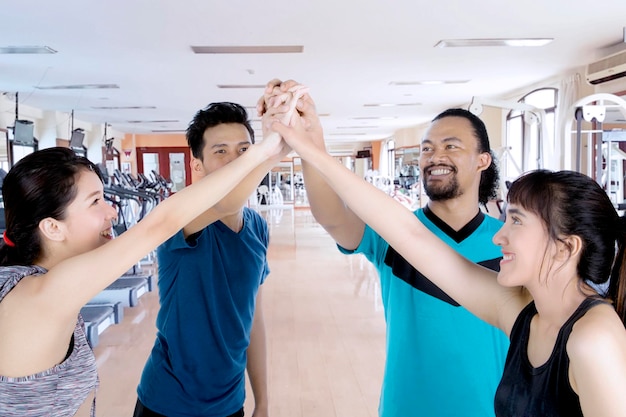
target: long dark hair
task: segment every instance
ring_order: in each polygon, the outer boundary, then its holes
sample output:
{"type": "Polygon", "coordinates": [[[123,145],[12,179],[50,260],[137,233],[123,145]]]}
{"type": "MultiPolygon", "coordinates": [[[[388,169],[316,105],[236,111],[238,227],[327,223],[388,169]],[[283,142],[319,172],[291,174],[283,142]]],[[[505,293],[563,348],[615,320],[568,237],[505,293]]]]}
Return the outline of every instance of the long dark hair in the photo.
{"type": "Polygon", "coordinates": [[[85,169],[97,172],[96,167],[92,162],[67,148],[55,147],[41,150],[28,155],[16,163],[10,170],[3,181],[2,188],[6,225],[6,238],[0,245],[0,265],[31,265],[41,254],[41,239],[38,229],[40,221],[48,217],[60,220],[65,218],[66,208],[74,199],[77,193],[75,185],[77,174],[85,169]]]}
{"type": "Polygon", "coordinates": [[[540,217],[546,226],[551,240],[555,241],[564,236],[578,236],[582,241],[582,249],[577,271],[580,277],[586,282],[596,284],[604,284],[609,281],[608,290],[603,295],[614,303],[616,311],[626,325],[626,265],[624,261],[626,228],[624,219],[619,216],[605,191],[590,177],[574,171],[560,171],[536,170],[525,174],[513,182],[508,193],[508,201],[534,213],[540,217]]]}

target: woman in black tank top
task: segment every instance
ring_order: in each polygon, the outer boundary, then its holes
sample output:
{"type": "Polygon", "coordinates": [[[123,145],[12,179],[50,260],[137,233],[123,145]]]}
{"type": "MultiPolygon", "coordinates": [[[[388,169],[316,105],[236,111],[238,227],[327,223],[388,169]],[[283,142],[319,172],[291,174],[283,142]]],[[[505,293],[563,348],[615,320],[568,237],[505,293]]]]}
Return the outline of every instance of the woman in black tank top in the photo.
{"type": "MultiPolygon", "coordinates": [[[[605,191],[591,178],[576,172],[539,170],[524,174],[509,189],[506,222],[493,241],[502,247],[503,257],[498,274],[467,261],[431,233],[405,208],[336,164],[333,159],[319,150],[296,129],[281,126],[276,128],[295,151],[318,171],[353,212],[378,233],[413,266],[456,301],[487,322],[500,328],[512,339],[503,378],[497,393],[495,407],[498,417],[595,416],[626,416],[626,331],[624,327],[626,290],[624,251],[625,222],[617,213],[605,191]]],[[[477,169],[484,171],[492,160],[486,151],[476,162],[477,169]]],[[[451,163],[446,155],[434,153],[429,163],[451,163]]]]}

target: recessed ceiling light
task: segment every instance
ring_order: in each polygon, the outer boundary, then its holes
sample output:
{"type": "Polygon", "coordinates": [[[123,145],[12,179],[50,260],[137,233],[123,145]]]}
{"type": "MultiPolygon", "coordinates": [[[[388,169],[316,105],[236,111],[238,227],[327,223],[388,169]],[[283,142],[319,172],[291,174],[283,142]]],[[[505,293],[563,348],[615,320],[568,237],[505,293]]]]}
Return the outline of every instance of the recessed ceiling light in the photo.
{"type": "Polygon", "coordinates": [[[471,80],[425,80],[423,81],[393,81],[388,84],[398,86],[423,85],[431,85],[454,84],[460,84],[467,83],[471,80]]]}
{"type": "Polygon", "coordinates": [[[496,38],[492,39],[448,39],[439,41],[435,46],[440,48],[449,47],[470,47],[501,46],[520,47],[518,46],[534,47],[543,46],[553,41],[553,38],[496,38]]]}
{"type": "Polygon", "coordinates": [[[378,128],[379,126],[364,125],[362,126],[341,126],[335,127],[338,129],[365,129],[374,128],[378,128]]]}
{"type": "Polygon", "coordinates": [[[364,107],[387,107],[406,106],[419,106],[423,104],[421,103],[367,103],[369,104],[364,104],[364,107]]]}
{"type": "Polygon", "coordinates": [[[303,46],[299,45],[277,45],[275,46],[191,46],[192,51],[197,54],[260,54],[283,53],[303,53],[303,46]]]}
{"type": "Polygon", "coordinates": [[[182,129],[163,129],[161,130],[151,130],[151,132],[156,133],[183,133],[186,131],[182,129]]]}
{"type": "Polygon", "coordinates": [[[120,87],[115,84],[79,84],[75,85],[68,85],[46,86],[35,86],[36,89],[45,90],[69,89],[117,89],[120,87]]]}
{"type": "Polygon", "coordinates": [[[101,110],[127,110],[146,109],[156,109],[156,107],[154,106],[93,106],[92,109],[101,110]]]}
{"type": "Polygon", "coordinates": [[[350,136],[361,135],[365,135],[365,133],[363,132],[357,132],[353,133],[330,133],[324,136],[350,136]]]}
{"type": "Polygon", "coordinates": [[[232,85],[224,84],[218,84],[217,87],[221,89],[263,89],[267,86],[265,84],[261,85],[256,85],[236,84],[230,84],[232,85]]]}
{"type": "Polygon", "coordinates": [[[128,120],[130,121],[126,121],[126,123],[134,124],[153,123],[172,123],[179,122],[179,120],[128,120]]]}
{"type": "Polygon", "coordinates": [[[4,46],[0,48],[0,54],[53,54],[57,53],[57,51],[47,46],[4,46]]]}

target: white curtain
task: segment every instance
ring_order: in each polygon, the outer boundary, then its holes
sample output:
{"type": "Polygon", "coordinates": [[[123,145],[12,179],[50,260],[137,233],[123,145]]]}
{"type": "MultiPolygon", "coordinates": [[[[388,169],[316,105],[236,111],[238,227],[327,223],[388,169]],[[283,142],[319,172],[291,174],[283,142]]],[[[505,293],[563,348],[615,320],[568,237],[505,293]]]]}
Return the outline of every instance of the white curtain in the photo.
{"type": "Polygon", "coordinates": [[[379,159],[379,167],[378,171],[381,176],[390,176],[390,171],[388,161],[389,161],[388,148],[388,141],[382,141],[380,150],[379,159]]]}
{"type": "Polygon", "coordinates": [[[562,80],[559,87],[555,126],[556,130],[556,134],[553,148],[550,153],[546,153],[546,168],[553,169],[571,169],[572,159],[572,151],[574,144],[574,139],[570,132],[573,125],[574,118],[574,114],[569,114],[570,107],[579,99],[581,82],[582,77],[578,72],[562,80]]]}

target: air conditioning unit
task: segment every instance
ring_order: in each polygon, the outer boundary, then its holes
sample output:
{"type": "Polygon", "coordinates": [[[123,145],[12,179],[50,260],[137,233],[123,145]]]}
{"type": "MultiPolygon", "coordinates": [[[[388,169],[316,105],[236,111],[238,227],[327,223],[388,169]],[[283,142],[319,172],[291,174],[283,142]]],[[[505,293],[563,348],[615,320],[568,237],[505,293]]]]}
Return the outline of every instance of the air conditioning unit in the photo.
{"type": "Polygon", "coordinates": [[[620,78],[626,77],[626,50],[608,56],[602,59],[587,65],[586,76],[587,82],[594,85],[599,84],[620,78]]]}

